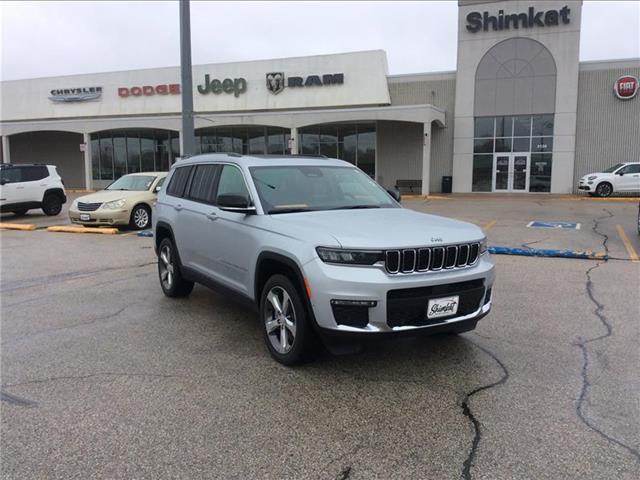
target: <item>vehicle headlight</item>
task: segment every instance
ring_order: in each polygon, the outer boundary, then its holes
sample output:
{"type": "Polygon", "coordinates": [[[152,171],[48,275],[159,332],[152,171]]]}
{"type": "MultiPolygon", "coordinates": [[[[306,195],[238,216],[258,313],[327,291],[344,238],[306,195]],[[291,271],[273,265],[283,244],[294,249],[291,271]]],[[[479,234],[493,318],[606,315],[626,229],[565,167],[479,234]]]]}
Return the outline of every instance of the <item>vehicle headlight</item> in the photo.
{"type": "Polygon", "coordinates": [[[481,255],[487,252],[487,239],[485,238],[481,240],[479,246],[479,254],[481,255]]]}
{"type": "Polygon", "coordinates": [[[78,200],[76,199],[74,199],[72,203],[71,208],[76,209],[77,209],[78,205],[78,200]]]}
{"type": "Polygon", "coordinates": [[[326,263],[357,265],[372,265],[383,259],[383,251],[349,250],[339,249],[333,248],[317,247],[316,250],[320,259],[326,263]]]}
{"type": "Polygon", "coordinates": [[[104,203],[102,208],[109,209],[118,209],[124,207],[125,203],[126,203],[125,199],[120,199],[113,201],[104,203]]]}
{"type": "Polygon", "coordinates": [[[599,177],[595,176],[594,174],[593,176],[589,176],[588,179],[589,180],[594,180],[599,177]]]}

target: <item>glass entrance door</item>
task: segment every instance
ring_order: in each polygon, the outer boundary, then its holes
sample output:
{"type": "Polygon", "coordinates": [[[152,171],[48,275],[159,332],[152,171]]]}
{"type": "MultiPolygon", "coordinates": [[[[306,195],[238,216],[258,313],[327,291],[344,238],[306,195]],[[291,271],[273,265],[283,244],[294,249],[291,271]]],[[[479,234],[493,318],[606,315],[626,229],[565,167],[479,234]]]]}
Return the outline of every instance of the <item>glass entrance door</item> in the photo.
{"type": "Polygon", "coordinates": [[[493,191],[498,192],[529,192],[529,168],[530,158],[529,154],[495,154],[494,159],[493,184],[493,191]]]}

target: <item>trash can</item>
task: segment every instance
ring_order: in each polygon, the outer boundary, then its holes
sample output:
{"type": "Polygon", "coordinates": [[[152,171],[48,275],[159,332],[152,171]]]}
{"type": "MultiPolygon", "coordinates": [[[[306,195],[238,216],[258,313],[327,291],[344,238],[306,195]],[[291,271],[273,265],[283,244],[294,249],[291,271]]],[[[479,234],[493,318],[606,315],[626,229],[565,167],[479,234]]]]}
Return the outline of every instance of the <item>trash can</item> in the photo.
{"type": "Polygon", "coordinates": [[[442,179],[441,192],[444,193],[451,193],[452,191],[452,176],[443,176],[442,179]]]}

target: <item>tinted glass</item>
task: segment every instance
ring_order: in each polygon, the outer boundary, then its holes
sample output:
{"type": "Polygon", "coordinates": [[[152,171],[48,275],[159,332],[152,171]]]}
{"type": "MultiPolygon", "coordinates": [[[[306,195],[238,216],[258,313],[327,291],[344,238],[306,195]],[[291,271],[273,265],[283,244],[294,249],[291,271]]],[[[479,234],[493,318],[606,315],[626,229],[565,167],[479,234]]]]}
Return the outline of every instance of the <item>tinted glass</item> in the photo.
{"type": "Polygon", "coordinates": [[[472,187],[472,191],[477,192],[488,192],[492,190],[493,155],[473,155],[473,168],[472,187]]]}
{"type": "Polygon", "coordinates": [[[149,190],[152,184],[157,177],[144,175],[126,175],[121,177],[106,188],[106,190],[140,191],[144,191],[149,190]]]}
{"type": "Polygon", "coordinates": [[[532,192],[550,192],[552,161],[552,154],[532,154],[530,164],[530,186],[529,190],[532,192]]]}
{"type": "Polygon", "coordinates": [[[167,188],[167,194],[173,196],[182,197],[185,189],[191,168],[190,165],[186,167],[180,167],[176,169],[167,188]]]}
{"type": "Polygon", "coordinates": [[[551,152],[553,149],[553,137],[533,137],[532,139],[531,152],[551,152]]]}
{"type": "Polygon", "coordinates": [[[524,138],[514,138],[513,141],[513,152],[529,152],[530,150],[531,139],[528,137],[524,138]]]}
{"type": "Polygon", "coordinates": [[[532,135],[535,136],[553,135],[553,125],[554,127],[553,119],[553,115],[538,115],[533,117],[532,135]]]}
{"type": "Polygon", "coordinates": [[[493,138],[488,138],[486,139],[478,139],[474,140],[474,153],[493,153],[493,138]]]}
{"type": "Polygon", "coordinates": [[[494,137],[494,117],[479,117],[475,119],[474,134],[475,137],[494,137]]]}
{"type": "Polygon", "coordinates": [[[514,121],[513,134],[515,136],[524,136],[529,137],[531,134],[531,116],[517,116],[519,117],[514,117],[514,121]]]}
{"type": "Polygon", "coordinates": [[[602,173],[612,173],[623,165],[624,164],[620,163],[602,171],[602,173]]]}
{"type": "Polygon", "coordinates": [[[100,167],[101,171],[100,175],[100,179],[105,180],[113,180],[113,147],[112,138],[100,138],[100,167]]]}
{"type": "Polygon", "coordinates": [[[640,164],[635,164],[637,165],[629,165],[625,167],[625,168],[621,170],[622,173],[629,174],[636,173],[640,173],[640,164]]]}
{"type": "Polygon", "coordinates": [[[512,139],[510,138],[496,138],[495,141],[495,151],[498,152],[511,152],[512,139]]]}
{"type": "Polygon", "coordinates": [[[114,157],[114,178],[118,178],[127,173],[127,160],[126,141],[126,137],[113,137],[114,157]]]}
{"type": "Polygon", "coordinates": [[[217,191],[217,196],[224,195],[235,195],[249,197],[249,193],[247,188],[241,171],[237,167],[229,165],[224,165],[221,173],[217,191]]]}
{"type": "Polygon", "coordinates": [[[10,168],[4,168],[0,169],[0,179],[6,183],[16,183],[22,181],[22,169],[18,168],[8,167],[10,168]]]}
{"type": "Polygon", "coordinates": [[[267,213],[284,213],[294,211],[309,211],[357,208],[394,208],[398,206],[391,198],[375,181],[358,169],[350,167],[310,166],[276,166],[272,167],[252,167],[250,170],[263,207],[267,213]]]}
{"type": "Polygon", "coordinates": [[[33,166],[31,167],[21,167],[20,170],[22,170],[22,180],[20,181],[27,182],[40,180],[45,178],[49,175],[47,167],[43,166],[33,166]]]}
{"type": "Polygon", "coordinates": [[[219,166],[215,165],[199,165],[194,172],[189,191],[188,197],[193,200],[205,203],[212,204],[214,203],[215,180],[219,166]]]}
{"type": "Polygon", "coordinates": [[[508,137],[512,136],[513,128],[513,117],[496,117],[496,124],[495,137],[508,137]]]}

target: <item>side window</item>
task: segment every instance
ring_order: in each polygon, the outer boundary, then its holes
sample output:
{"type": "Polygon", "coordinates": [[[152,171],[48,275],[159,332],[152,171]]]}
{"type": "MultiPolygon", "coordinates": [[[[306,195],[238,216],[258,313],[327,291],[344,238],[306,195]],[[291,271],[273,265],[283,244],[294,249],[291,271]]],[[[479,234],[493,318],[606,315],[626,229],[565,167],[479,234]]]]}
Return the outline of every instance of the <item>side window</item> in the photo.
{"type": "Polygon", "coordinates": [[[7,168],[0,169],[0,180],[4,183],[17,183],[22,181],[21,168],[11,167],[7,168]]]}
{"type": "Polygon", "coordinates": [[[620,170],[626,174],[629,174],[640,173],[640,164],[636,164],[638,165],[630,165],[626,166],[623,170],[620,170]]]}
{"type": "Polygon", "coordinates": [[[172,196],[181,197],[184,195],[185,189],[191,168],[191,166],[187,166],[185,167],[180,167],[176,169],[167,188],[167,194],[172,196]]]}
{"type": "Polygon", "coordinates": [[[30,166],[26,167],[21,167],[22,173],[22,182],[28,182],[41,180],[45,178],[49,175],[48,170],[46,166],[30,166]]]}
{"type": "Polygon", "coordinates": [[[196,166],[190,186],[189,192],[187,197],[192,200],[209,204],[214,204],[215,181],[219,170],[219,165],[208,164],[210,165],[200,165],[196,166]]]}
{"type": "Polygon", "coordinates": [[[217,198],[221,195],[234,195],[243,196],[248,198],[250,196],[241,171],[237,167],[229,165],[224,165],[221,173],[217,191],[217,198]]]}
{"type": "Polygon", "coordinates": [[[160,189],[164,183],[166,179],[166,177],[162,177],[158,182],[154,188],[156,188],[160,189]]]}

